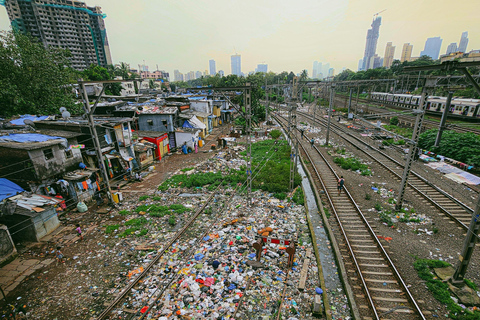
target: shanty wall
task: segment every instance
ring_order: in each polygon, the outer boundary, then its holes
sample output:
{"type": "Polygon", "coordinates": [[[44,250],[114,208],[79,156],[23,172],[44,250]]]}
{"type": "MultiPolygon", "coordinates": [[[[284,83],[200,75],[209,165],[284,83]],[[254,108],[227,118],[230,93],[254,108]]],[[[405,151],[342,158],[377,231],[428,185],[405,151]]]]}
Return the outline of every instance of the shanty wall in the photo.
{"type": "Polygon", "coordinates": [[[0,225],[0,264],[7,260],[13,255],[17,252],[12,239],[8,231],[8,227],[4,225],[0,225]]]}

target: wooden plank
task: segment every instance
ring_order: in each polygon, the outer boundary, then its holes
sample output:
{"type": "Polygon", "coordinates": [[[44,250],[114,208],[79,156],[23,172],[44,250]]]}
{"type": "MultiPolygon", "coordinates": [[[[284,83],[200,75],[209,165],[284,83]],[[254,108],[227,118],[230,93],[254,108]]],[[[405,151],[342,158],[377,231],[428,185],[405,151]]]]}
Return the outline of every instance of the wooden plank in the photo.
{"type": "Polygon", "coordinates": [[[310,262],[310,259],[305,259],[303,265],[302,270],[300,275],[300,279],[298,287],[298,290],[304,290],[306,285],[306,281],[308,273],[308,266],[310,262]]]}

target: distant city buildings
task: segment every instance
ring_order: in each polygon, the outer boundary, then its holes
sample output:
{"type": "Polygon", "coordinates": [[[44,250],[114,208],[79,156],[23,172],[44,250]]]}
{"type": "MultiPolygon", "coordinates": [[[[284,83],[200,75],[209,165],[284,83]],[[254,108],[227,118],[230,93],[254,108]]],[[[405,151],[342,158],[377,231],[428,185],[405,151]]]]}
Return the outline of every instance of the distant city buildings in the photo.
{"type": "Polygon", "coordinates": [[[242,75],[241,68],[241,55],[236,54],[231,56],[231,74],[235,75],[240,76],[242,75]]]}
{"type": "Polygon", "coordinates": [[[468,40],[469,42],[468,36],[468,32],[463,32],[459,43],[458,50],[460,52],[465,53],[467,50],[468,40]]]}
{"type": "Polygon", "coordinates": [[[386,49],[385,47],[385,52],[383,60],[383,67],[390,68],[393,62],[395,50],[396,46],[392,46],[392,42],[387,42],[386,49]]]}
{"type": "Polygon", "coordinates": [[[420,52],[420,56],[425,56],[425,55],[430,57],[434,60],[437,60],[439,56],[441,45],[443,40],[439,37],[435,37],[431,38],[428,38],[425,44],[424,50],[420,52]]]}
{"type": "Polygon", "coordinates": [[[450,44],[447,47],[446,54],[448,55],[452,53],[457,52],[457,43],[455,42],[450,44]]]}
{"type": "Polygon", "coordinates": [[[195,76],[196,80],[197,79],[202,77],[202,72],[200,71],[196,71],[195,76]]]}
{"type": "Polygon", "coordinates": [[[268,69],[268,65],[266,64],[258,64],[256,69],[255,72],[260,72],[267,73],[268,69]]]}
{"type": "Polygon", "coordinates": [[[317,78],[317,71],[318,65],[318,61],[314,61],[313,63],[312,74],[312,78],[315,79],[317,78]]]}
{"type": "Polygon", "coordinates": [[[221,77],[225,77],[223,76],[225,75],[223,70],[219,70],[218,73],[221,77]]]}
{"type": "Polygon", "coordinates": [[[409,44],[411,43],[405,43],[403,46],[401,54],[400,62],[409,61],[411,60],[411,58],[413,47],[414,46],[409,44]]]}
{"type": "Polygon", "coordinates": [[[379,35],[379,30],[381,23],[381,17],[377,17],[377,18],[373,20],[371,26],[372,28],[367,31],[366,43],[363,61],[362,62],[362,70],[367,70],[374,67],[374,57],[376,53],[377,42],[379,35]]]}
{"type": "Polygon", "coordinates": [[[211,59],[210,61],[209,59],[209,67],[210,75],[215,76],[216,74],[216,65],[215,60],[211,59]]]}
{"type": "Polygon", "coordinates": [[[178,71],[180,70],[174,70],[174,81],[184,81],[184,77],[182,73],[180,72],[178,71]]]}
{"type": "Polygon", "coordinates": [[[335,73],[335,69],[333,68],[329,68],[328,71],[328,75],[329,79],[330,77],[334,77],[335,73]]]}
{"type": "Polygon", "coordinates": [[[357,71],[361,71],[363,67],[363,59],[359,59],[357,71]]]}
{"type": "Polygon", "coordinates": [[[112,64],[110,50],[104,20],[106,16],[98,6],[90,7],[83,2],[75,0],[37,0],[33,1],[7,0],[1,2],[6,8],[12,27],[39,40],[46,47],[53,47],[67,49],[72,53],[70,60],[74,69],[83,70],[94,64],[104,67],[112,64]]]}

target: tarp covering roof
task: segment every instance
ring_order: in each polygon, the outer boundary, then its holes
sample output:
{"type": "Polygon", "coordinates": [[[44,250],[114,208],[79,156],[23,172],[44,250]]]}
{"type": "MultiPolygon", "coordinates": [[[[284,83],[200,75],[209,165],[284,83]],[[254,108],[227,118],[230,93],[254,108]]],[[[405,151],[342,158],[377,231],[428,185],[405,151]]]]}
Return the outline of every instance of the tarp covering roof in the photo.
{"type": "Polygon", "coordinates": [[[46,116],[40,116],[38,117],[34,115],[23,115],[18,119],[12,120],[9,122],[13,125],[18,125],[23,126],[25,125],[24,120],[38,121],[47,119],[48,118],[50,117],[46,116]]]}
{"type": "Polygon", "coordinates": [[[12,134],[5,136],[0,136],[0,142],[17,142],[21,143],[36,142],[42,142],[59,139],[64,140],[64,138],[60,137],[41,134],[31,133],[23,133],[21,134],[12,134]]]}
{"type": "Polygon", "coordinates": [[[195,116],[194,116],[188,120],[187,121],[191,124],[193,128],[206,129],[206,125],[202,122],[195,116]]]}
{"type": "Polygon", "coordinates": [[[25,190],[16,184],[7,179],[3,178],[0,178],[0,201],[7,198],[14,196],[19,192],[21,192],[25,191],[25,190]]]}

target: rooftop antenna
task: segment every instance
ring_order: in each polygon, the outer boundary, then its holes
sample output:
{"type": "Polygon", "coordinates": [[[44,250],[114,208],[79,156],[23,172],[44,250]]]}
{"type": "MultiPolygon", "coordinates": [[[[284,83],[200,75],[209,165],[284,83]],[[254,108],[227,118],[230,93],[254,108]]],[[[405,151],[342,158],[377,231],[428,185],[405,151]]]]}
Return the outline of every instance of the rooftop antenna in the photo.
{"type": "Polygon", "coordinates": [[[381,11],[376,13],[376,14],[373,15],[375,20],[379,14],[387,10],[388,9],[385,9],[381,11]]]}

